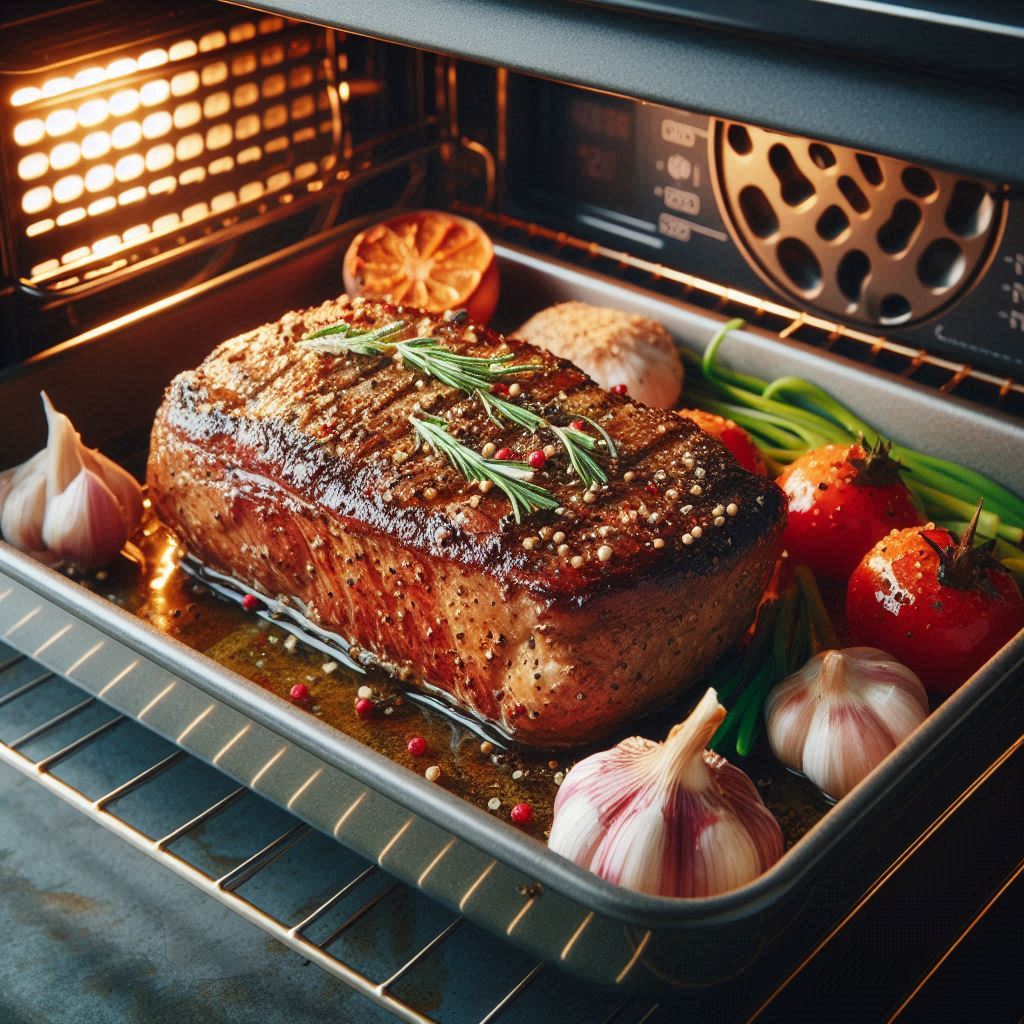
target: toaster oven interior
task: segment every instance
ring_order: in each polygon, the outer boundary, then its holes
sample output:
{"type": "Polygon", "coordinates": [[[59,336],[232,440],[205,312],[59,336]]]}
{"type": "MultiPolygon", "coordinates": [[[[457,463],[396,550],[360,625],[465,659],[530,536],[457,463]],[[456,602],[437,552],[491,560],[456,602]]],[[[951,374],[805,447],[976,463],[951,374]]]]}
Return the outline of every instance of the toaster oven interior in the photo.
{"type": "Polygon", "coordinates": [[[204,0],[134,5],[129,19],[101,3],[46,4],[6,24],[0,45],[0,121],[2,172],[3,366],[34,358],[117,318],[337,226],[410,205],[452,208],[477,218],[495,235],[646,281],[696,304],[761,317],[765,326],[1019,415],[1024,404],[1024,220],[1013,183],[982,180],[973,175],[582,88],[204,0]]]}

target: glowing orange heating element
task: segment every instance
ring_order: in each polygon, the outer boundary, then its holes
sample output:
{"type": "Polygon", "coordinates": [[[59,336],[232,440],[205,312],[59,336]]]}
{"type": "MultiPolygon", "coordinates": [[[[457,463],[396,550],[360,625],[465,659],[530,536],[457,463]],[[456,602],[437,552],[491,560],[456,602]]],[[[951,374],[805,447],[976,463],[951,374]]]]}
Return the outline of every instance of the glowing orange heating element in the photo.
{"type": "Polygon", "coordinates": [[[433,312],[465,307],[473,319],[486,324],[493,314],[498,299],[498,276],[493,247],[485,232],[475,223],[450,214],[433,211],[416,211],[375,225],[357,236],[346,253],[343,267],[345,287],[349,294],[388,299],[399,304],[408,304],[433,312]]]}

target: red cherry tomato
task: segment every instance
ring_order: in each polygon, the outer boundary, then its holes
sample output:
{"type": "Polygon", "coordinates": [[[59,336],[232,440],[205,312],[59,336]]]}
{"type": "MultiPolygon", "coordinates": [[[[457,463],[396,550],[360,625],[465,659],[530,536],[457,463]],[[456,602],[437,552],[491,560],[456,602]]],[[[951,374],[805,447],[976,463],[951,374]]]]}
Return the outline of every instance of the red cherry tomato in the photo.
{"type": "Polygon", "coordinates": [[[959,543],[945,529],[910,529],[894,531],[871,549],[853,573],[848,586],[846,606],[848,627],[856,643],[881,648],[917,673],[931,694],[950,694],[1024,626],[1024,600],[1011,575],[990,558],[984,549],[972,548],[973,531],[968,531],[959,543]]]}
{"type": "Polygon", "coordinates": [[[881,446],[868,454],[859,443],[850,446],[830,445],[807,452],[790,464],[777,481],[788,497],[788,516],[782,543],[796,564],[806,564],[819,578],[845,581],[869,549],[893,529],[923,524],[923,519],[914,505],[909,491],[900,480],[897,463],[888,456],[887,448],[881,446]]]}
{"type": "Polygon", "coordinates": [[[744,469],[760,475],[768,475],[764,460],[748,433],[731,420],[719,415],[696,409],[683,409],[679,414],[694,421],[703,431],[719,439],[744,469]]]}

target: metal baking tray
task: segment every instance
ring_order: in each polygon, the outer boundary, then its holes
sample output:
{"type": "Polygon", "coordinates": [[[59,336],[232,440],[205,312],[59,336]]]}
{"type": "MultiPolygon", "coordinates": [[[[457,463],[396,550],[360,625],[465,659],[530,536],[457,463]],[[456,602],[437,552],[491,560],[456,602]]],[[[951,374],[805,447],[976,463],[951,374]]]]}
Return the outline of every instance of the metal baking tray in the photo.
{"type": "MultiPolygon", "coordinates": [[[[1003,735],[1021,711],[1022,632],[940,708],[858,788],[825,815],[769,872],[739,890],[708,899],[674,900],[643,895],[609,885],[548,851],[541,843],[274,696],[63,576],[0,543],[0,639],[297,815],[424,892],[534,954],[584,978],[611,986],[708,988],[736,981],[756,959],[774,958],[782,972],[797,962],[901,849],[926,827],[991,752],[982,738],[1003,735]]],[[[76,338],[0,378],[0,466],[29,455],[43,434],[36,394],[44,386],[92,442],[115,452],[149,425],[164,386],[176,371],[199,361],[222,338],[337,292],[339,261],[352,226],[284,250],[76,338]]],[[[1024,492],[1024,428],[1017,421],[793,342],[751,328],[733,334],[727,359],[763,376],[796,373],[830,388],[884,432],[905,443],[962,460],[1024,492]]],[[[498,245],[509,324],[552,301],[575,298],[642,312],[661,320],[684,345],[702,348],[721,321],[716,315],[522,249],[498,245]]]]}

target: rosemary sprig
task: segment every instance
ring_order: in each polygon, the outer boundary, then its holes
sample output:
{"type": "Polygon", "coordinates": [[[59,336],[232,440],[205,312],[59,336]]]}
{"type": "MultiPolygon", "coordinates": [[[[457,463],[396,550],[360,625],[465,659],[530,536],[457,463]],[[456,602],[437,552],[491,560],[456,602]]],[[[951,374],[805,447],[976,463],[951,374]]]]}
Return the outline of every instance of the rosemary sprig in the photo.
{"type": "Polygon", "coordinates": [[[597,439],[571,427],[557,427],[552,425],[551,429],[565,450],[576,475],[584,486],[588,488],[600,484],[607,483],[607,474],[591,453],[597,448],[597,439]]]}
{"type": "MultiPolygon", "coordinates": [[[[500,427],[504,419],[532,432],[550,428],[567,454],[572,470],[585,488],[607,483],[607,475],[593,455],[598,439],[570,427],[556,427],[539,415],[491,392],[491,386],[511,376],[544,368],[538,363],[515,363],[515,354],[483,357],[464,355],[444,347],[436,338],[420,337],[400,341],[394,340],[408,324],[404,321],[397,321],[372,329],[360,329],[343,321],[315,331],[301,340],[304,346],[325,354],[385,355],[389,350],[398,355],[403,363],[453,388],[478,397],[491,421],[500,427]]],[[[617,452],[610,436],[595,420],[582,417],[596,429],[612,457],[617,457],[617,452]]],[[[503,468],[516,464],[501,461],[503,468]]]]}
{"type": "Polygon", "coordinates": [[[543,368],[539,363],[516,364],[514,354],[494,356],[469,356],[447,349],[435,338],[419,337],[397,341],[393,339],[407,326],[406,321],[396,321],[371,330],[355,328],[343,321],[314,332],[301,339],[304,346],[325,354],[385,355],[388,349],[392,350],[407,364],[451,387],[472,395],[476,390],[485,389],[507,377],[543,368]]]}
{"type": "MultiPolygon", "coordinates": [[[[500,416],[528,430],[536,432],[542,429],[549,429],[567,453],[572,469],[584,487],[607,483],[607,475],[591,454],[595,450],[597,443],[596,439],[571,427],[558,427],[551,424],[540,415],[479,389],[476,393],[493,423],[502,426],[500,416]]],[[[605,440],[613,458],[617,455],[613,442],[600,425],[586,417],[581,417],[594,426],[605,440]]]]}
{"type": "Polygon", "coordinates": [[[448,431],[443,419],[425,415],[421,417],[410,416],[409,421],[419,437],[438,453],[444,455],[463,476],[472,481],[488,481],[502,491],[509,500],[516,523],[521,522],[522,516],[541,509],[550,510],[559,506],[558,500],[546,489],[530,482],[532,471],[526,463],[485,458],[476,451],[462,444],[448,431]]]}

